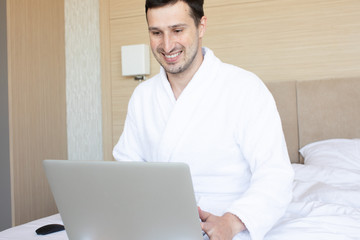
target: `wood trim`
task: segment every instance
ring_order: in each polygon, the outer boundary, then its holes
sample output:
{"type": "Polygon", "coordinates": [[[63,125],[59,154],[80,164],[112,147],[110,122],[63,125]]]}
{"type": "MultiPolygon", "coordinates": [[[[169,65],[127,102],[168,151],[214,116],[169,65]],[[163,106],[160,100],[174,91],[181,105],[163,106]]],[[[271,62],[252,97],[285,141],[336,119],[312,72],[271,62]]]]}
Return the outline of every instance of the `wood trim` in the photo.
{"type": "Polygon", "coordinates": [[[12,57],[9,51],[11,43],[10,31],[9,30],[11,26],[11,21],[12,17],[10,9],[10,0],[7,0],[6,4],[7,20],[7,48],[8,54],[7,58],[8,62],[8,100],[9,110],[8,108],[9,114],[9,149],[10,165],[11,197],[11,206],[12,226],[15,226],[15,217],[14,219],[15,214],[14,189],[14,176],[13,172],[14,166],[12,159],[13,159],[13,146],[12,141],[13,143],[12,137],[14,133],[13,132],[13,126],[12,121],[13,123],[12,112],[12,91],[11,93],[12,86],[12,82],[9,80],[12,79],[12,75],[10,69],[10,62],[12,62],[12,57]]]}
{"type": "Polygon", "coordinates": [[[100,15],[99,13],[100,23],[100,40],[101,62],[101,75],[102,97],[102,125],[103,147],[103,160],[113,160],[112,152],[113,144],[112,117],[112,95],[111,72],[111,59],[110,24],[110,0],[99,0],[99,7],[100,15]]]}
{"type": "Polygon", "coordinates": [[[1,179],[0,186],[1,190],[0,203],[1,201],[0,212],[2,213],[0,217],[0,231],[4,230],[7,228],[11,227],[12,221],[11,196],[11,183],[10,166],[9,125],[9,114],[8,79],[8,69],[7,38],[8,34],[7,33],[7,4],[6,0],[0,0],[0,79],[1,77],[0,84],[0,107],[1,111],[0,122],[0,133],[1,131],[0,140],[0,173],[1,179]]]}

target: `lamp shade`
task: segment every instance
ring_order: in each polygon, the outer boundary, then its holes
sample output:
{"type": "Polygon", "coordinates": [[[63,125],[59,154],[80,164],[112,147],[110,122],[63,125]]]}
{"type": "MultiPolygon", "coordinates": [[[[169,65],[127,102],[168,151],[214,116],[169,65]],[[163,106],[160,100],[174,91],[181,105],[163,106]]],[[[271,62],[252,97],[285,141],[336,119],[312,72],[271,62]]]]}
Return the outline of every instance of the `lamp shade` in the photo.
{"type": "Polygon", "coordinates": [[[149,46],[145,44],[140,44],[136,45],[132,45],[122,46],[121,49],[122,71],[122,75],[125,76],[141,76],[150,74],[150,55],[149,46]]]}

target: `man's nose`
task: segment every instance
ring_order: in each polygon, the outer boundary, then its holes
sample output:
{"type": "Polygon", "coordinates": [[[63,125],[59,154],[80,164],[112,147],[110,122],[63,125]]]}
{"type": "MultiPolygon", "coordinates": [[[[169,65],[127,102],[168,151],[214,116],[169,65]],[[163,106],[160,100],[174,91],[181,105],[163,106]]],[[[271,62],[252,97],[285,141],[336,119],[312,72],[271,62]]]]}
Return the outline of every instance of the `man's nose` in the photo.
{"type": "Polygon", "coordinates": [[[175,46],[175,42],[172,37],[171,34],[164,34],[163,39],[163,48],[166,53],[169,53],[173,50],[175,46]]]}

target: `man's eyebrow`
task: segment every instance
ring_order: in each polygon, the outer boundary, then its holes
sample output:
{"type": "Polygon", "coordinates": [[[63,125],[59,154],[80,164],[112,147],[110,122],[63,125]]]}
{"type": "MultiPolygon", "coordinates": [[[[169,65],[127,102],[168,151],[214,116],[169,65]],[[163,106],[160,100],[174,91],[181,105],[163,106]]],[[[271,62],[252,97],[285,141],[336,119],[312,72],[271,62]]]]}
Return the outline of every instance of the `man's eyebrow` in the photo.
{"type": "Polygon", "coordinates": [[[148,30],[151,31],[159,31],[160,29],[156,27],[148,27],[148,30]]]}
{"type": "Polygon", "coordinates": [[[177,24],[175,25],[169,26],[169,28],[174,28],[185,27],[188,25],[186,24],[177,24]]]}
{"type": "MultiPolygon", "coordinates": [[[[176,25],[171,25],[166,28],[168,28],[172,29],[181,27],[185,27],[188,25],[186,24],[174,24],[176,25]]],[[[150,27],[152,26],[148,27],[148,30],[151,31],[160,31],[161,29],[157,27],[150,27]]]]}

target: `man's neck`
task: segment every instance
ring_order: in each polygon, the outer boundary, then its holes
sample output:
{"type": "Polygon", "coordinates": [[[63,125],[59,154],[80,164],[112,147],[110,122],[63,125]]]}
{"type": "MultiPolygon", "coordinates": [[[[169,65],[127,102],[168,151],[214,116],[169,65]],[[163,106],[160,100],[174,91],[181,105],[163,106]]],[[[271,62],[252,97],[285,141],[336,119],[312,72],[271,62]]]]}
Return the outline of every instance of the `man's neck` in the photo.
{"type": "Polygon", "coordinates": [[[167,74],[168,79],[175,97],[175,99],[178,99],[182,92],[191,80],[194,74],[195,74],[194,72],[191,76],[187,76],[182,74],[177,74],[173,75],[171,74],[167,74]]]}

